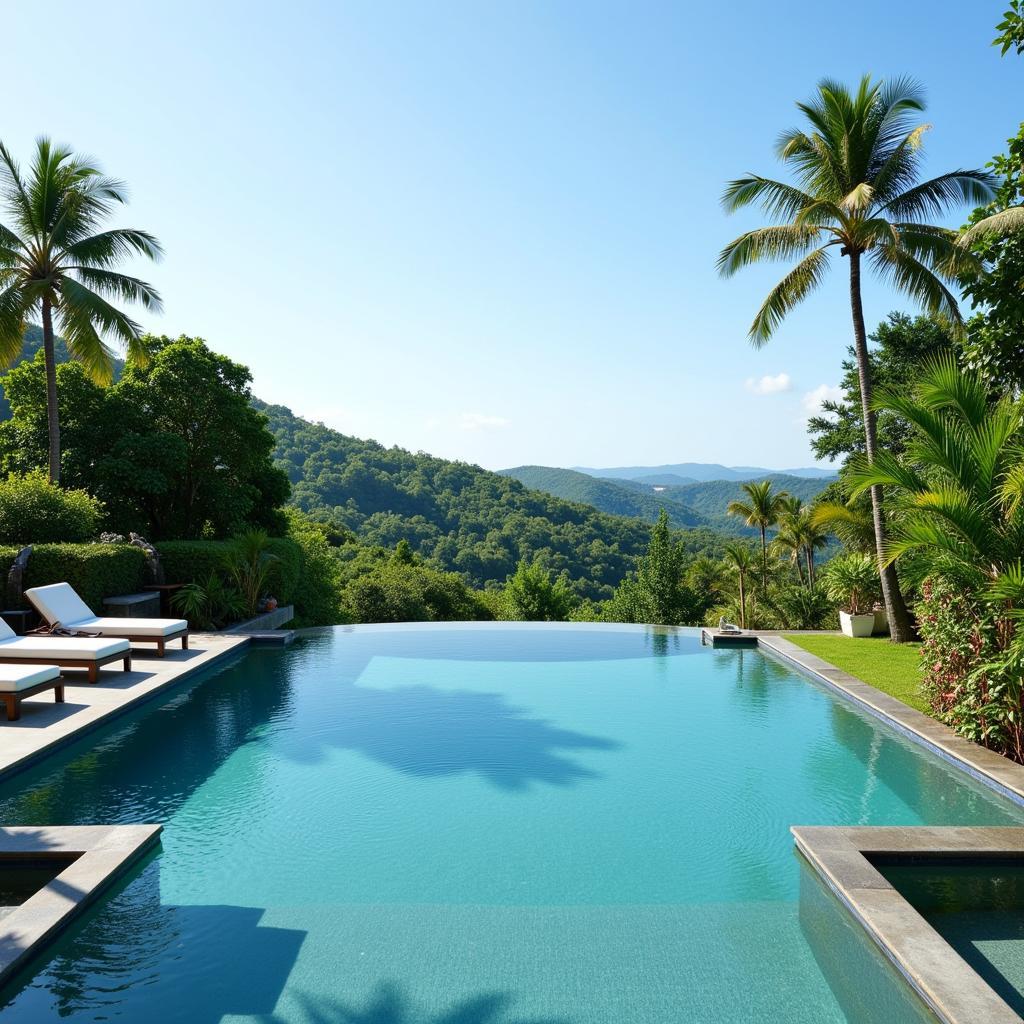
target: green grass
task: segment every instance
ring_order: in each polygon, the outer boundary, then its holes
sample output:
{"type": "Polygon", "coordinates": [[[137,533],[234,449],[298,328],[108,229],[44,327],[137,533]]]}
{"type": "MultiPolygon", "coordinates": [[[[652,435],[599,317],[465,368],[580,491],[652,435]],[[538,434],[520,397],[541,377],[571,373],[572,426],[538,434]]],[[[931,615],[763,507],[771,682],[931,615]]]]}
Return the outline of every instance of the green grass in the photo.
{"type": "Polygon", "coordinates": [[[787,634],[786,638],[798,646],[916,709],[929,714],[929,709],[920,689],[919,647],[914,644],[894,645],[885,637],[854,639],[839,635],[787,634]]]}

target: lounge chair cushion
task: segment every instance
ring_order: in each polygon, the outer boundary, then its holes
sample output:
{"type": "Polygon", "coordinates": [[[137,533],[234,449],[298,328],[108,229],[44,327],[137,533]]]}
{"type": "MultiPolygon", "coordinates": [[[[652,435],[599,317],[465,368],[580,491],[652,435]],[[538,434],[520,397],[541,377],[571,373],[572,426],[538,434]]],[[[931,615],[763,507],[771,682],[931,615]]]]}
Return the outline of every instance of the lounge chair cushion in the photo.
{"type": "Polygon", "coordinates": [[[80,623],[76,623],[74,628],[106,635],[127,637],[140,636],[156,636],[165,637],[188,629],[187,620],[173,619],[121,617],[96,617],[80,623]]]}
{"type": "Polygon", "coordinates": [[[58,624],[70,628],[76,623],[95,618],[94,614],[67,582],[31,588],[25,595],[50,624],[58,624]]]}
{"type": "Polygon", "coordinates": [[[8,639],[0,639],[0,663],[18,659],[51,659],[58,664],[65,661],[92,661],[116,655],[130,653],[130,643],[124,639],[106,639],[33,635],[22,637],[13,636],[8,639]]]}
{"type": "Polygon", "coordinates": [[[0,664],[0,692],[4,693],[19,692],[34,686],[57,679],[60,674],[59,667],[51,665],[20,665],[0,664]]]}

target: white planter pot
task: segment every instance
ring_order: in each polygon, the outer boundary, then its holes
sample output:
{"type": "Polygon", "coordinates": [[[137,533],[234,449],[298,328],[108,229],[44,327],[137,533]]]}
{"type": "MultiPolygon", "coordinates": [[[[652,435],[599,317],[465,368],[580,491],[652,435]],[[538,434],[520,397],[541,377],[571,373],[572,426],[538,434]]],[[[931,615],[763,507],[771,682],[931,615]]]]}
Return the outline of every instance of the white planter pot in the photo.
{"type": "Polygon", "coordinates": [[[854,615],[841,610],[839,614],[841,629],[846,636],[853,638],[863,638],[871,636],[874,628],[875,618],[874,612],[854,615]]]}
{"type": "Polygon", "coordinates": [[[874,610],[874,617],[873,634],[878,635],[887,634],[889,630],[888,616],[885,607],[874,610]]]}

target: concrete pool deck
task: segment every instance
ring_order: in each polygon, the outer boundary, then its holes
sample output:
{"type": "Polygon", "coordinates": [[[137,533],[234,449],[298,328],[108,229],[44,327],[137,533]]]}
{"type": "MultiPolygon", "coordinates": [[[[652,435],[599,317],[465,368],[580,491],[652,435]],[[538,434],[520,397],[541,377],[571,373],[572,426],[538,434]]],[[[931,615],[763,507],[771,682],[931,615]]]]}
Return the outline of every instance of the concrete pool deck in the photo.
{"type": "Polygon", "coordinates": [[[82,734],[106,722],[203,670],[240,653],[250,645],[250,638],[244,635],[196,634],[191,635],[189,650],[168,649],[164,658],[158,658],[154,647],[140,646],[133,647],[131,673],[111,668],[101,669],[97,684],[86,683],[84,672],[65,672],[65,703],[55,703],[52,693],[43,693],[23,700],[21,718],[13,722],[0,719],[0,780],[60,747],[74,741],[82,734]]]}
{"type": "Polygon", "coordinates": [[[65,865],[59,874],[19,905],[5,909],[0,918],[0,985],[4,982],[35,952],[60,930],[132,863],[157,844],[161,826],[148,824],[112,826],[0,827],[0,864],[39,859],[54,860],[65,865]]]}
{"type": "Polygon", "coordinates": [[[1011,827],[797,827],[791,828],[799,851],[943,1024],[1021,1024],[1021,1018],[894,887],[871,862],[871,855],[924,858],[947,856],[989,858],[1000,856],[1024,857],[1024,829],[1011,827]]]}

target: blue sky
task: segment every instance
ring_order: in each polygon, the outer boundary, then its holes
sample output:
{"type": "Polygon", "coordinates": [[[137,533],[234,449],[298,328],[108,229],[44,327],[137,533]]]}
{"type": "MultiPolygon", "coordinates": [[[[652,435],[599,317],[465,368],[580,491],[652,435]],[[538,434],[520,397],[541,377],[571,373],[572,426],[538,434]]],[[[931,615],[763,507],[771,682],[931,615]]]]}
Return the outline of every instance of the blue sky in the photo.
{"type": "MultiPolygon", "coordinates": [[[[653,464],[692,460],[779,467],[812,464],[803,423],[811,396],[835,385],[850,332],[843,262],[823,289],[758,353],[745,342],[749,320],[781,270],[767,266],[721,282],[713,269],[718,248],[758,218],[723,215],[717,202],[724,181],[749,170],[778,175],[772,144],[820,77],[913,74],[928,88],[928,172],[982,165],[1001,149],[1020,119],[1024,59],[1003,58],[989,45],[1004,3],[912,0],[843,3],[736,0],[731,3],[468,2],[112,3],[52,2],[43,39],[33,4],[14,4],[5,14],[5,79],[18,85],[5,105],[1,137],[26,157],[33,138],[43,132],[92,154],[131,186],[132,202],[122,221],[153,230],[167,247],[165,262],[144,272],[164,293],[166,313],[141,322],[158,333],[191,333],[253,368],[255,393],[350,433],[487,466],[653,464]]],[[[880,287],[865,294],[869,324],[905,304],[880,287]]]]}

